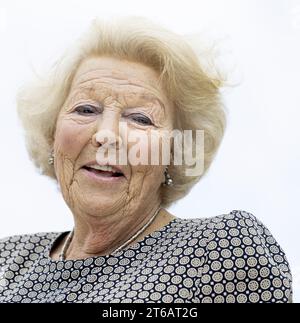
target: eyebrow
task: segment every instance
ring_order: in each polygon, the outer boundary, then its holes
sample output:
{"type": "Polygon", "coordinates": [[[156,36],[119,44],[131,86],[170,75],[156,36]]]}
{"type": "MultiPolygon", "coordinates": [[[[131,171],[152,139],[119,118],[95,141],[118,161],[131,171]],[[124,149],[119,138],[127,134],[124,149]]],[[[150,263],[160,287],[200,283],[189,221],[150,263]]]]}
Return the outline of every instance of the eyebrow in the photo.
{"type": "Polygon", "coordinates": [[[165,106],[161,99],[155,95],[146,91],[141,91],[143,92],[135,92],[132,94],[137,94],[139,99],[140,98],[145,100],[154,101],[158,101],[160,105],[161,105],[164,110],[165,110],[165,106]]]}
{"type": "MultiPolygon", "coordinates": [[[[152,101],[158,101],[159,103],[163,108],[165,111],[165,106],[161,99],[157,96],[145,90],[141,90],[143,91],[132,91],[128,94],[137,96],[138,99],[140,99],[152,101]]],[[[95,86],[94,85],[90,85],[88,86],[83,86],[76,89],[76,96],[78,93],[78,91],[81,91],[90,94],[90,92],[94,92],[97,90],[95,86]]],[[[135,84],[130,84],[139,87],[141,87],[139,85],[135,84]]]]}
{"type": "Polygon", "coordinates": [[[152,101],[156,100],[160,102],[161,100],[155,95],[151,93],[147,92],[143,92],[145,91],[141,92],[133,92],[133,94],[135,94],[140,98],[147,100],[152,101]]]}

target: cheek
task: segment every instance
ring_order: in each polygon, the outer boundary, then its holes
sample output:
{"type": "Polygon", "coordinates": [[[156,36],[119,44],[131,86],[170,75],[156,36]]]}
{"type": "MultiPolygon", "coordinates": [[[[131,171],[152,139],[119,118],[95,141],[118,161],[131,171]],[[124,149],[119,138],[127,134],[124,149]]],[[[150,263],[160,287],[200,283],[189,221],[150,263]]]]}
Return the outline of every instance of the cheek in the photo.
{"type": "Polygon", "coordinates": [[[121,136],[127,141],[127,150],[128,160],[129,164],[136,165],[140,163],[144,165],[161,165],[162,158],[162,154],[166,154],[169,155],[168,149],[168,145],[165,145],[165,149],[162,149],[163,141],[166,141],[165,137],[166,137],[165,133],[159,131],[153,130],[143,131],[145,130],[130,130],[126,139],[125,136],[121,136]]]}
{"type": "Polygon", "coordinates": [[[132,174],[129,187],[128,192],[130,196],[139,196],[143,199],[151,198],[159,192],[159,188],[163,180],[163,176],[162,178],[163,171],[160,166],[144,165],[137,166],[132,166],[132,174]]]}
{"type": "MultiPolygon", "coordinates": [[[[137,187],[143,188],[143,190],[148,191],[156,187],[160,186],[164,179],[163,172],[164,166],[161,166],[162,150],[162,142],[161,133],[157,131],[150,131],[146,133],[142,130],[139,138],[138,145],[135,141],[134,143],[128,142],[128,152],[129,164],[131,164],[132,158],[138,155],[137,160],[143,164],[131,165],[132,173],[132,178],[137,187]]],[[[134,135],[138,137],[139,130],[134,135]]]]}
{"type": "Polygon", "coordinates": [[[73,156],[77,156],[80,151],[89,139],[89,133],[87,127],[82,126],[72,122],[64,120],[57,123],[57,129],[55,135],[55,142],[56,150],[62,153],[71,157],[73,156]]]}

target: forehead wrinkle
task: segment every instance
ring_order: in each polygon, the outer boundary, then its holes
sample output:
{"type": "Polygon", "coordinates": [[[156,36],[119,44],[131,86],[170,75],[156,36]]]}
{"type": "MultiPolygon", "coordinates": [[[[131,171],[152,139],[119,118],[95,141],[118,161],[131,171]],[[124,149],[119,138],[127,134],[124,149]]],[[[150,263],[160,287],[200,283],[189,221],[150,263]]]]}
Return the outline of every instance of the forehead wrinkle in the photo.
{"type": "Polygon", "coordinates": [[[86,94],[96,96],[98,91],[106,94],[111,93],[109,94],[115,93],[116,98],[119,100],[120,96],[123,96],[125,103],[127,98],[132,97],[138,100],[144,100],[148,101],[152,103],[156,101],[164,110],[166,110],[165,106],[162,100],[156,95],[152,93],[147,89],[143,86],[130,82],[126,84],[120,84],[116,87],[120,88],[123,86],[128,86],[140,88],[142,90],[129,90],[128,93],[121,93],[125,91],[123,89],[120,94],[117,90],[113,89],[114,85],[109,82],[103,81],[98,78],[95,78],[94,81],[90,79],[86,81],[80,83],[77,88],[73,89],[76,94],[80,91],[84,92],[86,94]],[[97,84],[108,84],[109,86],[102,87],[97,90],[97,84]]]}
{"type": "MultiPolygon", "coordinates": [[[[84,72],[77,72],[77,74],[74,79],[74,83],[79,82],[79,83],[95,79],[104,78],[108,78],[120,81],[124,81],[134,84],[133,81],[137,81],[137,85],[140,83],[145,83],[140,79],[140,75],[138,73],[134,73],[133,77],[126,72],[122,71],[122,69],[117,69],[116,67],[108,69],[106,67],[104,68],[93,68],[92,70],[88,70],[84,72]],[[132,81],[128,79],[129,76],[132,80],[132,81]],[[94,74],[99,74],[95,77],[94,74]]],[[[152,75],[148,73],[150,78],[147,79],[147,81],[151,82],[151,86],[155,84],[152,79],[154,75],[152,75]]],[[[142,73],[143,77],[144,77],[147,72],[142,73]]],[[[134,72],[134,70],[129,71],[134,72]]]]}
{"type": "Polygon", "coordinates": [[[92,70],[88,70],[84,72],[78,73],[75,77],[73,81],[74,86],[88,82],[98,81],[101,80],[110,84],[113,82],[106,80],[111,80],[116,81],[121,85],[131,85],[133,86],[152,89],[158,92],[162,91],[159,86],[157,77],[155,74],[155,79],[153,79],[154,75],[148,74],[147,71],[142,74],[142,79],[140,74],[136,73],[133,76],[129,75],[125,72],[116,68],[107,70],[107,68],[93,68],[92,70]],[[146,82],[142,80],[146,77],[146,82]]]}
{"type": "Polygon", "coordinates": [[[136,82],[133,81],[135,80],[131,80],[125,79],[127,80],[122,79],[118,79],[118,80],[122,80],[122,82],[118,82],[118,84],[114,84],[110,81],[108,80],[117,80],[114,78],[105,78],[93,77],[95,78],[90,78],[80,82],[74,82],[73,87],[75,87],[79,86],[79,87],[83,86],[87,83],[91,83],[91,85],[86,86],[89,87],[95,87],[95,84],[100,83],[108,84],[111,86],[121,87],[122,86],[130,86],[145,89],[151,90],[151,89],[156,91],[157,92],[161,91],[153,85],[155,84],[148,84],[140,81],[136,82]]]}

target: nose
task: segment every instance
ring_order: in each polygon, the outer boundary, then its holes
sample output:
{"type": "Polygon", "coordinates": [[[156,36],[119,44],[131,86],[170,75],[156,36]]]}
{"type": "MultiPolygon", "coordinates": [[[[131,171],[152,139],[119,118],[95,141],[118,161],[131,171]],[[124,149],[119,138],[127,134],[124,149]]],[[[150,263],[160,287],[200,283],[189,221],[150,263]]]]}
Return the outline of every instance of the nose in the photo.
{"type": "Polygon", "coordinates": [[[92,137],[92,144],[97,148],[102,146],[105,147],[109,147],[113,146],[119,149],[122,140],[119,135],[119,114],[115,111],[111,111],[105,110],[107,111],[103,111],[102,116],[98,121],[96,130],[92,137]]]}

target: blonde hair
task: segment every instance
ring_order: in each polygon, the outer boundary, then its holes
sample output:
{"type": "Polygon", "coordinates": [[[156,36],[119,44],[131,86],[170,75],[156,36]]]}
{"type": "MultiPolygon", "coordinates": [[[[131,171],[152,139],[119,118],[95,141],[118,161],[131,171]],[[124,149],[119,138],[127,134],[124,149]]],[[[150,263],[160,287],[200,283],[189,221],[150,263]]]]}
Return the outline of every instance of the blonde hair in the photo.
{"type": "Polygon", "coordinates": [[[87,31],[52,67],[45,77],[39,77],[34,81],[20,89],[17,99],[17,105],[18,113],[25,131],[25,141],[29,156],[41,173],[55,179],[54,167],[48,164],[48,157],[53,145],[57,116],[68,94],[72,80],[78,67],[84,58],[95,55],[109,55],[117,58],[130,60],[144,64],[159,72],[160,80],[164,86],[167,95],[175,107],[175,121],[174,128],[182,130],[187,129],[195,130],[200,129],[204,130],[205,137],[204,156],[204,172],[199,176],[185,176],[185,166],[169,166],[169,172],[175,184],[171,187],[162,186],[161,195],[163,207],[168,207],[174,202],[185,196],[207,171],[221,142],[224,133],[226,121],[220,90],[225,81],[216,70],[213,63],[208,69],[207,63],[212,57],[202,57],[184,36],[175,33],[145,18],[139,17],[115,18],[109,22],[95,19],[87,31]]]}

